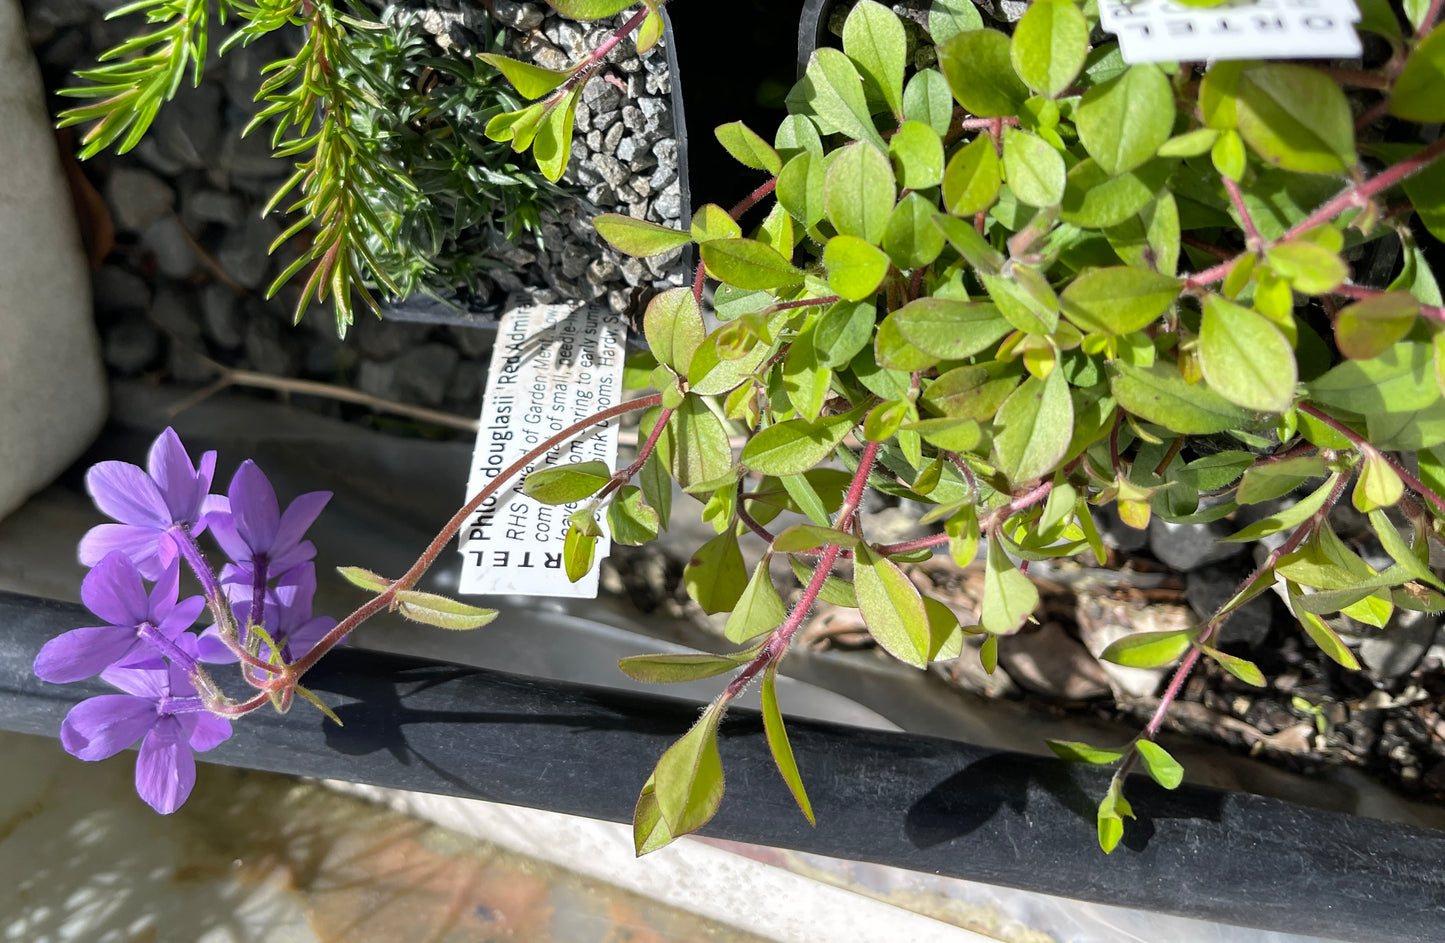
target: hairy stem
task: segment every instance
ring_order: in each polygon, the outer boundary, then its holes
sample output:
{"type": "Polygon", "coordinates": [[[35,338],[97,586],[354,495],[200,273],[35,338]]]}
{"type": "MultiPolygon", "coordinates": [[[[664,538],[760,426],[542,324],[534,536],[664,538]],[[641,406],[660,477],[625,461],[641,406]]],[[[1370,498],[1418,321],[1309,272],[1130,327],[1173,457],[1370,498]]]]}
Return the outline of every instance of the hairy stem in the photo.
{"type": "Polygon", "coordinates": [[[729,216],[736,221],[749,209],[775,190],[778,178],[773,177],[750,193],[735,205],[729,212],[729,216]]]}
{"type": "MultiPolygon", "coordinates": [[[[1330,221],[1351,208],[1363,208],[1375,196],[1387,190],[1420,171],[1445,154],[1445,137],[1410,157],[1402,160],[1367,180],[1353,184],[1325,203],[1270,245],[1286,242],[1317,226],[1330,221]]],[[[1225,278],[1238,260],[1239,256],[1187,277],[1185,284],[1186,289],[1199,289],[1225,278]]]]}
{"type": "Polygon", "coordinates": [[[1263,242],[1250,212],[1244,201],[1243,195],[1237,183],[1229,177],[1221,175],[1221,179],[1236,212],[1246,233],[1246,245],[1253,251],[1258,251],[1263,242]]]}
{"type": "MultiPolygon", "coordinates": [[[[1320,509],[1305,522],[1298,526],[1288,540],[1271,552],[1255,571],[1241,583],[1239,588],[1205,623],[1196,639],[1197,645],[1193,646],[1176,669],[1154,713],[1140,738],[1151,740],[1155,738],[1167,715],[1169,708],[1178,697],[1186,680],[1196,665],[1202,653],[1199,645],[1207,644],[1237,608],[1236,600],[1252,585],[1269,574],[1281,558],[1297,549],[1321,524],[1342,495],[1349,477],[1341,475],[1320,509]]],[[[1125,774],[1137,755],[1132,751],[1120,770],[1120,775],[1125,774]]]]}
{"type": "MultiPolygon", "coordinates": [[[[1380,289],[1349,284],[1342,284],[1334,289],[1330,293],[1355,300],[1367,300],[1387,293],[1386,289],[1380,289]]],[[[1445,307],[1421,303],[1419,307],[1420,314],[1428,319],[1445,322],[1445,307]]]]}
{"type": "Polygon", "coordinates": [[[1377,449],[1360,435],[1343,423],[1319,409],[1307,404],[1301,403],[1296,406],[1297,410],[1316,419],[1349,440],[1354,446],[1367,454],[1379,455],[1386,461],[1400,478],[1404,485],[1419,495],[1440,513],[1445,516],[1445,499],[1426,486],[1415,476],[1411,474],[1396,460],[1388,454],[1377,449]]]}
{"type": "Polygon", "coordinates": [[[650,12],[648,8],[644,6],[587,55],[576,67],[576,71],[555,90],[549,99],[550,104],[557,104],[575,87],[586,82],[604,62],[607,55],[626,37],[641,26],[650,12]]]}
{"type": "Polygon", "coordinates": [[[615,405],[577,422],[546,440],[501,472],[451,518],[408,571],[385,591],[354,611],[324,636],[313,649],[281,673],[287,687],[291,687],[333,647],[365,620],[391,605],[397,592],[411,588],[425,573],[478,507],[534,462],[573,437],[621,415],[661,405],[662,394],[655,394],[615,405]]]}
{"type": "MultiPolygon", "coordinates": [[[[794,635],[816,602],[825,582],[838,558],[841,548],[836,544],[829,544],[823,551],[813,575],[799,600],[780,626],[773,631],[758,653],[729,684],[720,697],[723,703],[730,701],[743,691],[755,676],[769,664],[779,661],[786,652],[794,635]]],[[[845,533],[852,524],[853,517],[861,503],[864,489],[877,457],[880,442],[867,442],[843,503],[834,522],[834,528],[845,533]]]]}

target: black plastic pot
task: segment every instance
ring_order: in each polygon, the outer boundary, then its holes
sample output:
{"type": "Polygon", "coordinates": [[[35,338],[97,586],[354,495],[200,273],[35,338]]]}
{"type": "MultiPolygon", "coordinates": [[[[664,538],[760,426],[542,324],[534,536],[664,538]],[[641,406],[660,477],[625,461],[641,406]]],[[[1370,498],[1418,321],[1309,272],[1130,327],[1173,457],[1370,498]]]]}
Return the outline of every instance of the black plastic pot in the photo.
{"type": "MultiPolygon", "coordinates": [[[[383,306],[383,316],[392,320],[423,323],[444,324],[466,327],[494,327],[502,312],[501,302],[474,303],[457,298],[454,304],[419,295],[383,306]]],[[[672,23],[666,8],[659,8],[664,26],[664,50],[671,79],[670,97],[675,138],[678,145],[678,182],[684,213],[684,224],[692,206],[689,173],[688,140],[680,71],[672,23]]],[[[691,272],[693,264],[692,247],[687,246],[678,262],[679,271],[691,272]]]]}
{"type": "Polygon", "coordinates": [[[805,71],[812,52],[821,46],[828,45],[826,25],[828,16],[837,0],[807,0],[800,17],[798,36],[798,55],[797,68],[800,78],[805,71]]]}
{"type": "MultiPolygon", "coordinates": [[[[1129,788],[1139,820],[1128,824],[1122,847],[1106,858],[1094,843],[1094,801],[1107,785],[1109,771],[930,738],[802,721],[790,722],[790,738],[819,820],[816,830],[806,824],[775,774],[757,715],[737,710],[723,724],[721,749],[731,774],[721,812],[704,833],[1124,906],[1332,938],[1409,943],[1438,941],[1445,916],[1445,834],[1304,809],[1286,802],[1187,786],[1169,793],[1137,778],[1129,788]]],[[[344,649],[331,655],[306,679],[346,724],[340,728],[302,707],[285,716],[263,711],[246,720],[237,735],[205,758],[230,765],[495,801],[622,822],[630,821],[642,774],[696,719],[696,707],[681,702],[344,649]]],[[[109,691],[103,683],[49,686],[29,674],[32,655],[46,639],[87,620],[81,607],[0,593],[0,623],[7,627],[0,653],[0,727],[53,737],[66,711],[80,698],[109,691]]]]}

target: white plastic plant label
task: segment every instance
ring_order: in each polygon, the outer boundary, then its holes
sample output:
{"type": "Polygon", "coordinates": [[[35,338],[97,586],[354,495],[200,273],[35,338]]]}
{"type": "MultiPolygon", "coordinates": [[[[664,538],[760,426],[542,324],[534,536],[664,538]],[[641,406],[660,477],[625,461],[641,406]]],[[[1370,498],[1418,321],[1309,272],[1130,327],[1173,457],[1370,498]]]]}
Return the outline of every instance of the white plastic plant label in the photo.
{"type": "Polygon", "coordinates": [[[1121,55],[1126,63],[1258,59],[1355,57],[1363,51],[1354,25],[1361,18],[1353,0],[1232,0],[1216,6],[1192,6],[1173,0],[1099,0],[1100,26],[1118,36],[1121,55]]]}
{"type": "MultiPolygon", "coordinates": [[[[550,305],[515,308],[502,317],[490,366],[467,491],[468,500],[540,443],[571,425],[620,402],[626,323],[611,311],[598,306],[550,305]]],[[[579,505],[545,506],[520,493],[521,475],[480,506],[459,533],[463,565],[459,591],[463,594],[512,594],[595,599],[598,586],[597,566],[578,583],[569,582],[562,559],[568,517],[579,505]]],[[[602,461],[614,467],[618,448],[618,423],[615,419],[562,445],[528,466],[528,471],[568,463],[602,461]]],[[[610,544],[605,535],[598,540],[595,559],[602,560],[610,544]]]]}

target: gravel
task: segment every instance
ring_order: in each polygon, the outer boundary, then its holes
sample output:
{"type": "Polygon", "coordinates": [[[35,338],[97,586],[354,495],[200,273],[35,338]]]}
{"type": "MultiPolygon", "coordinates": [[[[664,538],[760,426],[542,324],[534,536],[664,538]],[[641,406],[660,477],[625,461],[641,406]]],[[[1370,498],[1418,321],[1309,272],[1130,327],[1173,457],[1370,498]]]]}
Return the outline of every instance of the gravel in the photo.
{"type": "MultiPolygon", "coordinates": [[[[299,281],[268,300],[264,295],[288,258],[268,252],[283,223],[280,217],[262,218],[261,210],[291,169],[271,156],[267,133],[240,136],[258,106],[253,102],[261,66],[286,55],[299,34],[275,35],[215,59],[225,29],[214,23],[210,58],[200,87],[185,84],[160,113],[145,142],[126,155],[107,154],[82,166],[111,209],[117,245],[95,277],[95,304],[109,369],[119,377],[158,373],[172,381],[203,385],[216,377],[206,359],[245,370],[355,385],[381,398],[476,415],[491,344],[491,332],[375,319],[362,312],[345,342],[337,341],[329,312],[314,308],[297,328],[290,325],[299,281]]],[[[641,59],[625,40],[583,92],[573,157],[562,183],[578,194],[541,219],[542,243],[526,237],[518,246],[494,239],[491,254],[502,266],[465,305],[492,318],[517,305],[571,300],[599,302],[635,317],[653,293],[689,282],[680,250],[645,263],[618,254],[597,237],[589,221],[601,212],[622,213],[683,229],[687,209],[682,194],[665,49],[660,45],[641,59]]],[[[69,74],[141,26],[134,16],[105,22],[106,0],[24,0],[28,31],[52,91],[74,83],[69,74]]],[[[507,54],[546,65],[565,66],[601,42],[624,17],[580,25],[562,19],[543,3],[495,0],[497,19],[507,27],[507,54]]],[[[479,52],[486,12],[472,0],[412,2],[439,47],[458,57],[479,52]]],[[[371,422],[371,411],[306,397],[308,407],[371,422]]],[[[405,303],[391,313],[406,318],[415,307],[405,303]]],[[[56,110],[70,102],[52,98],[56,110]]]]}

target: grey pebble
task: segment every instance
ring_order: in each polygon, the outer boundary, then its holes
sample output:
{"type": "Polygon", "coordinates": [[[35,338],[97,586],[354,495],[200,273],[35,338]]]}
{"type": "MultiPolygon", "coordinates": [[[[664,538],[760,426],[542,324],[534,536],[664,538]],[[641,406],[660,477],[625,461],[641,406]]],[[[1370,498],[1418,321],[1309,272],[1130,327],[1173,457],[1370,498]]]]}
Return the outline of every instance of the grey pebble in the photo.
{"type": "Polygon", "coordinates": [[[293,376],[297,373],[298,359],[293,348],[295,335],[291,333],[283,334],[283,329],[275,317],[268,312],[262,302],[253,301],[247,305],[247,319],[244,341],[246,358],[255,370],[276,376],[293,376]]]}
{"type": "Polygon", "coordinates": [[[457,350],[444,344],[423,344],[408,350],[391,362],[396,365],[396,391],[401,399],[429,406],[441,406],[442,400],[447,399],[447,382],[461,357],[457,350]]]}
{"type": "Polygon", "coordinates": [[[239,314],[236,296],[230,289],[220,283],[211,283],[201,290],[201,307],[207,334],[213,342],[228,350],[240,347],[244,339],[244,320],[239,314]]]}
{"type": "Polygon", "coordinates": [[[160,338],[158,332],[143,316],[133,315],[126,317],[108,329],[105,334],[103,355],[106,363],[110,368],[123,375],[134,375],[142,371],[154,361],[160,349],[160,338]]]}
{"type": "MultiPolygon", "coordinates": [[[[1186,575],[1185,599],[1201,620],[1210,618],[1218,608],[1232,597],[1249,573],[1248,567],[1232,563],[1223,563],[1199,567],[1186,575]]],[[[1263,594],[1251,600],[1233,614],[1215,636],[1219,645],[1241,644],[1248,648],[1259,646],[1266,640],[1272,625],[1274,612],[1271,594],[1263,594]]]]}
{"type": "Polygon", "coordinates": [[[234,227],[240,224],[245,213],[244,201],[237,195],[213,189],[200,189],[183,196],[181,213],[183,221],[189,226],[197,229],[206,224],[217,224],[229,227],[234,227]]]}
{"type": "Polygon", "coordinates": [[[215,254],[216,261],[229,276],[242,286],[251,289],[263,288],[271,265],[269,247],[279,233],[277,226],[268,219],[251,217],[238,229],[231,229],[223,238],[215,254]]]}
{"type": "Polygon", "coordinates": [[[538,5],[531,3],[518,3],[513,0],[493,0],[493,7],[497,20],[511,29],[523,32],[528,32],[540,26],[543,21],[544,13],[538,5]]]}
{"type": "Polygon", "coordinates": [[[1186,572],[1198,566],[1235,557],[1245,552],[1248,544],[1221,542],[1236,528],[1221,522],[1194,524],[1176,524],[1154,517],[1149,526],[1149,548],[1157,559],[1179,572],[1186,572]]]}
{"type": "Polygon", "coordinates": [[[126,312],[144,312],[150,307],[152,294],[149,286],[139,275],[113,264],[105,264],[97,271],[92,279],[93,293],[96,310],[103,313],[126,312]]]}
{"type": "Polygon", "coordinates": [[[147,227],[141,235],[140,246],[153,256],[160,272],[171,279],[187,279],[194,273],[198,265],[198,260],[191,245],[189,237],[175,217],[166,216],[147,227]]]}
{"type": "Polygon", "coordinates": [[[118,229],[129,232],[139,232],[169,214],[175,203],[175,193],[166,182],[154,174],[144,170],[121,167],[113,171],[106,183],[105,196],[118,229]]]}

